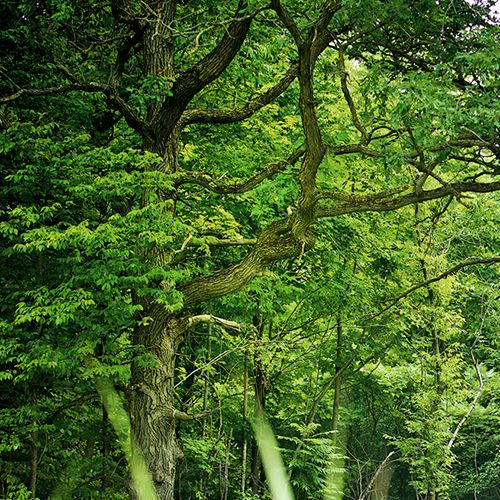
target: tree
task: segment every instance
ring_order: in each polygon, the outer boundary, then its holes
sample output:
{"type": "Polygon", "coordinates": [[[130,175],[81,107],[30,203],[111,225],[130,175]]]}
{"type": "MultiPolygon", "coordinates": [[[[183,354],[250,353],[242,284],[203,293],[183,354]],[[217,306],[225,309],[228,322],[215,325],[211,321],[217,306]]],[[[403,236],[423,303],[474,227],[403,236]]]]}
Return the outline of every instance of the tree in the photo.
{"type": "Polygon", "coordinates": [[[160,499],[173,499],[176,466],[182,455],[176,436],[176,420],[192,418],[177,408],[174,375],[177,356],[189,331],[198,323],[228,324],[206,310],[207,304],[240,291],[277,261],[300,258],[314,246],[318,225],[325,219],[369,212],[384,212],[445,198],[454,206],[466,196],[498,190],[498,116],[494,106],[498,56],[491,48],[498,29],[488,14],[489,2],[360,1],[208,2],[115,0],[109,3],[69,1],[5,4],[5,17],[9,23],[2,42],[5,51],[2,122],[6,177],[2,229],[5,253],[13,269],[27,273],[21,284],[7,271],[3,277],[9,299],[5,320],[15,340],[21,331],[34,341],[59,339],[61,349],[71,349],[71,340],[78,331],[77,352],[70,373],[80,373],[79,362],[86,362],[86,376],[100,370],[91,360],[106,357],[107,364],[117,367],[132,349],[131,376],[126,393],[135,445],[144,455],[160,499]]]}

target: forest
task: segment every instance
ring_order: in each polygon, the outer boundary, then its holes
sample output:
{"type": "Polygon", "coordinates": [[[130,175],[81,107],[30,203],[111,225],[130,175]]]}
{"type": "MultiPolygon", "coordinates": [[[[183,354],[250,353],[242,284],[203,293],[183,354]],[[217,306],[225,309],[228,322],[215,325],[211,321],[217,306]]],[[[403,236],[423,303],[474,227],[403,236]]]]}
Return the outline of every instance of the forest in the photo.
{"type": "Polygon", "coordinates": [[[500,498],[500,232],[500,13],[494,0],[4,0],[0,6],[0,499],[214,500],[495,500],[500,498]]]}

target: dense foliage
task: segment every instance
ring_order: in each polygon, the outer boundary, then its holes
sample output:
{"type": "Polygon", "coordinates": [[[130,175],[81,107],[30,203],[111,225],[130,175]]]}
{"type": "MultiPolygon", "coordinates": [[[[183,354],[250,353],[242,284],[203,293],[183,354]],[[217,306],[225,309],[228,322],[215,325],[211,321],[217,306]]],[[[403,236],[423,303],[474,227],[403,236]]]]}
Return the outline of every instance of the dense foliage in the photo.
{"type": "Polygon", "coordinates": [[[140,498],[129,477],[130,456],[143,455],[160,499],[270,498],[251,422],[264,411],[279,443],[291,486],[297,499],[343,498],[492,500],[500,497],[499,368],[498,209],[500,133],[498,27],[489,1],[444,0],[238,1],[115,0],[111,1],[7,0],[1,6],[0,154],[0,498],[140,498]],[[116,403],[110,407],[101,388],[110,382],[130,416],[131,431],[116,403]]]}

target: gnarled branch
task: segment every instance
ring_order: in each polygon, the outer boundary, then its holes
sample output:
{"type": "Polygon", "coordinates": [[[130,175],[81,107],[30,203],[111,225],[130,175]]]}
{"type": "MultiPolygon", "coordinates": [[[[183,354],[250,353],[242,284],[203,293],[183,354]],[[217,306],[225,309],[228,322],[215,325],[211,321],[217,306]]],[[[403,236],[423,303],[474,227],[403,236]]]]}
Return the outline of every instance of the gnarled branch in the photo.
{"type": "Polygon", "coordinates": [[[92,93],[101,93],[107,96],[115,106],[130,126],[141,135],[144,136],[148,134],[147,126],[118,93],[113,87],[97,83],[74,82],[74,83],[50,87],[42,88],[21,89],[11,95],[0,97],[0,104],[8,103],[24,97],[34,97],[58,94],[64,94],[73,91],[78,91],[92,93]]]}
{"type": "Polygon", "coordinates": [[[243,107],[232,109],[207,109],[199,108],[187,109],[182,115],[179,122],[179,127],[182,128],[193,123],[206,123],[221,124],[238,122],[248,118],[261,109],[270,103],[284,92],[295,79],[297,77],[298,65],[293,63],[285,74],[274,86],[250,100],[243,107]]]}
{"type": "MultiPolygon", "coordinates": [[[[471,192],[483,193],[492,192],[500,190],[500,182],[481,183],[473,182],[461,182],[456,183],[451,183],[443,187],[431,190],[417,192],[387,200],[385,193],[375,194],[367,201],[354,201],[334,206],[321,205],[316,208],[316,218],[330,217],[350,213],[367,212],[371,211],[376,212],[389,211],[413,204],[437,199],[451,195],[455,196],[460,193],[471,192]]],[[[325,192],[322,197],[327,197],[325,192]]]]}
{"type": "Polygon", "coordinates": [[[246,192],[254,188],[264,180],[279,172],[283,171],[287,165],[292,165],[306,152],[303,145],[292,153],[286,160],[268,165],[257,173],[245,181],[240,183],[227,184],[222,184],[215,179],[212,175],[202,172],[184,172],[177,174],[173,184],[177,187],[184,184],[197,184],[213,192],[221,194],[238,194],[246,192]]]}
{"type": "Polygon", "coordinates": [[[242,14],[244,3],[240,1],[234,20],[230,24],[222,38],[215,48],[200,61],[188,70],[179,75],[172,88],[172,95],[165,99],[152,124],[159,132],[162,137],[168,137],[178,123],[188,104],[195,95],[218,77],[232,61],[239,51],[248,33],[253,17],[252,15],[242,14]]]}

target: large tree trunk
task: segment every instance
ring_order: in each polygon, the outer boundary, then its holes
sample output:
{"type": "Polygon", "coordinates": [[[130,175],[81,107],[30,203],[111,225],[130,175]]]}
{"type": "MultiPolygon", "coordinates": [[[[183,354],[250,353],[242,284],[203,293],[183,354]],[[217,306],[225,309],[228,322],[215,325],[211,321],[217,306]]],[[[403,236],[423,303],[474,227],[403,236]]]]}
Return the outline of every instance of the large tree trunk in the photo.
{"type": "MultiPolygon", "coordinates": [[[[176,351],[182,331],[180,324],[175,318],[162,319],[157,317],[150,326],[138,326],[135,333],[135,345],[144,345],[147,351],[155,357],[157,366],[148,368],[140,367],[135,363],[132,367],[132,376],[128,391],[128,398],[134,453],[142,453],[153,480],[159,500],[173,500],[176,466],[182,457],[182,453],[177,441],[175,429],[174,384],[173,385],[176,351]]],[[[132,492],[131,498],[139,498],[137,492],[132,492]]]]}
{"type": "MultiPolygon", "coordinates": [[[[151,368],[140,367],[135,362],[132,366],[132,375],[128,392],[129,414],[131,422],[132,442],[133,453],[142,453],[147,467],[151,475],[159,500],[173,500],[174,496],[177,464],[183,455],[177,440],[175,425],[175,395],[174,380],[176,357],[183,330],[179,320],[174,317],[168,317],[163,308],[158,306],[152,306],[146,315],[153,318],[152,324],[136,326],[133,342],[137,346],[144,346],[145,350],[155,358],[157,365],[151,368]]],[[[151,76],[160,79],[172,80],[175,74],[174,61],[174,43],[172,33],[174,24],[177,1],[167,0],[152,4],[148,14],[148,21],[142,34],[143,72],[146,77],[151,76]]],[[[161,165],[156,167],[169,174],[177,171],[179,133],[178,128],[173,126],[169,133],[164,133],[160,124],[154,121],[165,100],[165,96],[162,100],[152,100],[148,101],[146,121],[151,126],[148,134],[143,135],[143,150],[157,154],[163,158],[161,165]]],[[[166,252],[158,252],[155,256],[161,265],[168,266],[170,262],[170,255],[166,252]]],[[[142,206],[149,204],[149,195],[146,191],[143,195],[142,206]]],[[[138,493],[132,490],[131,498],[139,498],[138,493]]],[[[173,203],[167,210],[176,211],[173,203]]]]}

